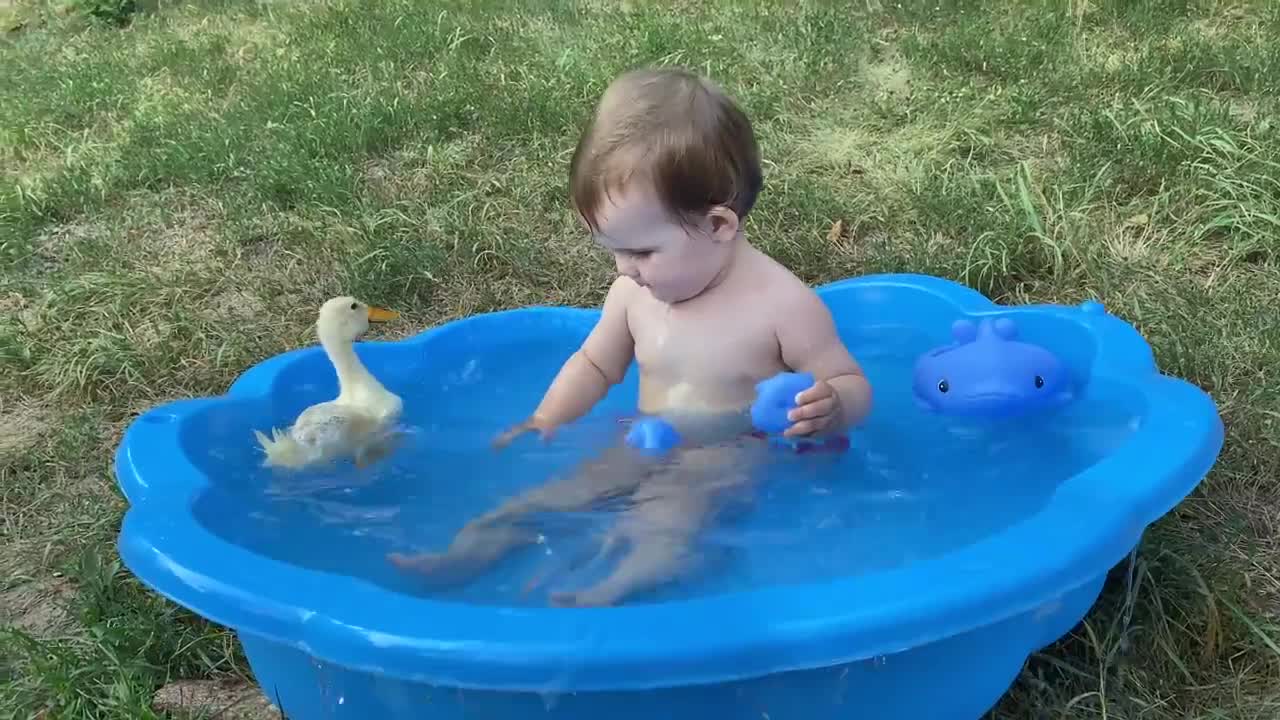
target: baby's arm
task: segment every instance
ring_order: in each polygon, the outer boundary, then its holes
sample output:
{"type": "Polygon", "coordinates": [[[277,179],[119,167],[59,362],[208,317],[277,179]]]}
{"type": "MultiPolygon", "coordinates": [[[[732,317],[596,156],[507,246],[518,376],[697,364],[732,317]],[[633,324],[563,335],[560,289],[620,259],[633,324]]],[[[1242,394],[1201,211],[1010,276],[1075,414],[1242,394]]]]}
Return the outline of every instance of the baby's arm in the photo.
{"type": "Polygon", "coordinates": [[[532,416],[523,423],[499,438],[499,445],[504,444],[516,435],[528,430],[537,430],[545,434],[584,415],[606,394],[609,388],[622,380],[633,358],[634,342],[628,324],[627,313],[636,285],[629,278],[619,277],[612,285],[604,303],[600,319],[581,347],[565,362],[532,416]]]}
{"type": "Polygon", "coordinates": [[[791,292],[780,304],[776,331],[784,363],[795,371],[811,373],[817,381],[814,387],[802,393],[791,418],[796,422],[785,434],[792,436],[844,431],[860,423],[871,410],[872,390],[861,368],[840,340],[828,308],[811,288],[803,287],[791,292]]]}

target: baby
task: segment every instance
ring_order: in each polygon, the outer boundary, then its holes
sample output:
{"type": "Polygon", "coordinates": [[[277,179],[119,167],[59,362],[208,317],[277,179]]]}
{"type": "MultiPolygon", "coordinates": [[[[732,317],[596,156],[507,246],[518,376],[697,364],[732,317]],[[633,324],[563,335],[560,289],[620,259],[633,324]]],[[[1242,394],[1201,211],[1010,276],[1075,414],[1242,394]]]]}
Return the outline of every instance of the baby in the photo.
{"type": "Polygon", "coordinates": [[[585,510],[615,500],[625,507],[605,546],[625,543],[624,553],[609,576],[584,590],[552,594],[555,605],[604,606],[671,579],[690,568],[697,533],[711,522],[727,496],[747,485],[747,470],[760,459],[766,443],[742,441],[751,431],[749,412],[757,383],[782,371],[811,372],[817,382],[797,396],[785,436],[819,438],[844,432],[868,415],[872,392],[860,368],[839,339],[827,307],[800,279],[745,240],[744,223],[763,185],[759,154],[750,121],[735,103],[707,79],[676,68],[628,72],[609,85],[573,156],[570,174],[572,201],[583,225],[615,259],[618,275],[607,294],[598,324],[562,368],[532,415],[494,441],[499,448],[526,431],[549,437],[558,427],[584,416],[624,375],[634,359],[639,369],[639,410],[672,422],[683,442],[668,458],[657,463],[626,447],[612,448],[574,474],[514,498],[467,524],[443,553],[390,556],[394,564],[428,574],[439,582],[464,582],[514,550],[535,541],[538,533],[527,521],[530,513],[585,510]]]}

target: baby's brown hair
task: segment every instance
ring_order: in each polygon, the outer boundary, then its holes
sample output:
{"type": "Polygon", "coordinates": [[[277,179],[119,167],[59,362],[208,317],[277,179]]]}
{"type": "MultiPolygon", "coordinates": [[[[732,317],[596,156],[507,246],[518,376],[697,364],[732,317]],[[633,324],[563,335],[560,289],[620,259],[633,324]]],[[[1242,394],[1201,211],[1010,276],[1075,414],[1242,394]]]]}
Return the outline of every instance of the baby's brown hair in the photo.
{"type": "Polygon", "coordinates": [[[595,215],[605,195],[636,178],[649,181],[661,202],[672,215],[682,221],[718,205],[730,208],[743,220],[753,207],[763,184],[759,153],[750,120],[731,98],[711,81],[683,68],[660,68],[629,71],[613,81],[601,99],[592,122],[581,137],[570,164],[570,190],[574,206],[591,228],[596,229],[595,215]]]}

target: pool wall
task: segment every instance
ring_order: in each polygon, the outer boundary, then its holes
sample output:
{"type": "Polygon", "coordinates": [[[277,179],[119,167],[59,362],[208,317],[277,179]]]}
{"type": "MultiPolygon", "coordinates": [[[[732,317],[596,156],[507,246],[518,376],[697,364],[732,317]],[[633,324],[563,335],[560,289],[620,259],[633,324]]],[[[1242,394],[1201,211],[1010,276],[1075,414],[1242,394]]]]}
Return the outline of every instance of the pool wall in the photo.
{"type": "MultiPolygon", "coordinates": [[[[300,408],[301,399],[275,395],[281,377],[324,367],[316,347],[279,355],[247,371],[224,396],[180,401],[152,409],[131,424],[116,453],[116,477],[130,505],[118,542],[124,563],[153,590],[238,634],[261,687],[294,720],[329,718],[654,718],[819,718],[975,720],[1000,698],[1029,655],[1071,630],[1095,602],[1108,571],[1135,548],[1144,530],[1192,491],[1214,462],[1222,442],[1222,426],[1210,397],[1189,383],[1158,374],[1149,346],[1131,326],[1095,305],[998,307],[971,290],[939,278],[879,274],[820,287],[846,338],[884,326],[911,324],[944,341],[954,318],[993,315],[1016,317],[1024,339],[1045,344],[1065,358],[1083,387],[1102,377],[1126,384],[1144,399],[1145,412],[1132,436],[1108,457],[1064,482],[1044,509],[997,534],[933,560],[831,582],[776,587],[682,601],[579,610],[474,606],[407,596],[352,578],[292,566],[227,543],[192,520],[192,501],[210,482],[188,455],[201,442],[193,422],[235,422],[246,411],[259,409],[270,423],[300,408]]],[[[416,372],[435,344],[532,336],[548,322],[588,326],[593,311],[542,308],[471,317],[395,343],[363,343],[358,350],[376,373],[416,372]]]]}

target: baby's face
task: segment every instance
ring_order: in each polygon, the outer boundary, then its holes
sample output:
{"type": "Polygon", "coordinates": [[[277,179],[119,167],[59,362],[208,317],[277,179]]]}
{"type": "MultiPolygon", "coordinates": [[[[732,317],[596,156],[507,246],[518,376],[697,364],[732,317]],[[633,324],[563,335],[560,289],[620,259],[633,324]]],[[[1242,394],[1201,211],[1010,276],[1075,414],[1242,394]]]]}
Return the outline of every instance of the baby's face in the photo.
{"type": "Polygon", "coordinates": [[[628,276],[641,286],[647,287],[655,298],[665,303],[678,303],[697,296],[711,284],[727,265],[737,231],[737,218],[729,210],[717,210],[691,226],[680,223],[669,215],[648,188],[629,188],[608,197],[597,215],[598,230],[594,240],[613,254],[619,274],[628,276]]]}

